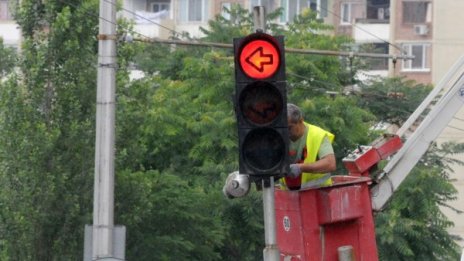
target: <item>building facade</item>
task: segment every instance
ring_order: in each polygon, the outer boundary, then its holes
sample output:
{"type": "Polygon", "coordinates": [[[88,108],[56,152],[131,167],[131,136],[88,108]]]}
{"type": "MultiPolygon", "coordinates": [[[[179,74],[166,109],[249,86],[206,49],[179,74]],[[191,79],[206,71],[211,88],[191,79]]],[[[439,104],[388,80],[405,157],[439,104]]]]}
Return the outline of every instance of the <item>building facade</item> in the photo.
{"type": "Polygon", "coordinates": [[[403,60],[394,67],[390,68],[391,76],[405,76],[418,82],[427,84],[433,82],[432,76],[433,52],[434,26],[435,20],[433,16],[433,0],[397,0],[391,2],[391,19],[392,17],[390,42],[393,44],[389,52],[395,55],[404,54],[415,56],[414,60],[403,60]]]}
{"type": "Polygon", "coordinates": [[[267,13],[274,11],[278,8],[283,8],[283,14],[276,22],[284,24],[290,21],[305,8],[310,8],[316,11],[320,14],[320,18],[327,19],[329,16],[328,10],[329,4],[332,0],[123,0],[123,9],[120,13],[121,16],[132,19],[136,22],[135,30],[143,36],[150,37],[155,37],[165,39],[171,36],[175,32],[188,32],[191,37],[199,37],[203,36],[200,27],[208,28],[208,20],[213,19],[217,15],[221,14],[227,18],[228,14],[224,12],[224,8],[230,9],[233,4],[238,4],[247,9],[252,10],[253,7],[260,5],[265,7],[267,13]]]}
{"type": "MultiPolygon", "coordinates": [[[[336,34],[349,36],[353,38],[354,43],[350,51],[385,54],[389,54],[389,46],[388,42],[390,37],[390,0],[334,0],[331,5],[332,19],[326,21],[334,26],[336,34]]],[[[388,74],[388,69],[389,59],[370,59],[364,58],[367,68],[359,72],[357,76],[359,80],[363,81],[370,76],[377,76],[386,77],[388,74]]]]}
{"type": "MultiPolygon", "coordinates": [[[[456,61],[464,55],[464,27],[462,24],[462,12],[464,5],[464,1],[445,0],[433,1],[431,34],[433,36],[430,43],[431,49],[431,83],[438,84],[439,82],[456,61]]],[[[463,107],[453,119],[437,140],[438,143],[452,141],[464,143],[464,108],[463,107]]],[[[450,177],[453,179],[453,183],[459,192],[458,199],[450,204],[450,205],[464,212],[464,166],[454,166],[454,174],[450,177]]],[[[464,219],[463,214],[459,214],[444,207],[443,212],[455,223],[454,227],[450,228],[450,233],[458,235],[464,238],[464,219]]],[[[460,154],[455,157],[462,160],[464,155],[460,154]]],[[[460,241],[459,243],[464,249],[464,241],[460,241]]]]}

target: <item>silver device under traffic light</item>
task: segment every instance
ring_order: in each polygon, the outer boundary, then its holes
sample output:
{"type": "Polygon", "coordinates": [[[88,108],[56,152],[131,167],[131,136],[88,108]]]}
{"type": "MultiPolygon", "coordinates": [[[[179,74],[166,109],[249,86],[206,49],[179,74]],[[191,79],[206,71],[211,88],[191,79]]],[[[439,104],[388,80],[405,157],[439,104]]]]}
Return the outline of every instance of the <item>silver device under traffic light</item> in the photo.
{"type": "Polygon", "coordinates": [[[224,185],[223,190],[224,195],[229,198],[235,198],[242,197],[246,195],[247,195],[250,189],[250,180],[248,175],[242,174],[241,174],[237,171],[236,171],[229,174],[224,185]]]}

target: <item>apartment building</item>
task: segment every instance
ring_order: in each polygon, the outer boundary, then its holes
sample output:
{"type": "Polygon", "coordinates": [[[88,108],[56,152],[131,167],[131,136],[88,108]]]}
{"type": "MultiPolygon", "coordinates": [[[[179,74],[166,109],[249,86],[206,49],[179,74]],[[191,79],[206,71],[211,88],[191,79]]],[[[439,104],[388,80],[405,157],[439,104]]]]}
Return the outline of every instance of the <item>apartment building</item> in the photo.
{"type": "Polygon", "coordinates": [[[119,14],[125,17],[136,21],[135,30],[145,36],[150,37],[167,38],[171,36],[173,32],[187,32],[193,37],[199,37],[203,36],[199,28],[202,27],[207,28],[209,19],[214,19],[215,15],[222,14],[228,16],[223,12],[224,7],[229,8],[234,4],[240,4],[241,6],[250,10],[255,6],[259,5],[264,6],[267,12],[275,11],[279,7],[283,7],[283,14],[276,22],[284,24],[290,21],[305,8],[310,8],[319,12],[321,18],[327,19],[329,15],[327,11],[330,0],[123,0],[123,11],[119,14]]]}
{"type": "MultiPolygon", "coordinates": [[[[437,84],[440,80],[457,60],[464,55],[464,27],[462,24],[462,11],[464,7],[464,1],[446,0],[432,1],[430,5],[432,15],[430,31],[433,37],[430,43],[431,49],[431,56],[430,60],[431,68],[431,82],[437,84]]],[[[461,108],[460,112],[456,115],[440,136],[437,142],[445,142],[449,141],[464,142],[464,108],[461,108]]],[[[455,166],[452,178],[454,179],[453,183],[459,191],[458,200],[452,203],[452,206],[464,211],[464,166],[455,166]]],[[[445,214],[455,223],[454,227],[450,228],[450,233],[459,235],[464,239],[464,221],[463,214],[460,215],[448,209],[444,209],[445,214]]],[[[463,161],[463,155],[461,154],[455,157],[463,161]]],[[[464,248],[464,240],[458,243],[464,248]]]]}
{"type": "Polygon", "coordinates": [[[332,11],[336,14],[332,22],[336,29],[336,33],[352,36],[357,46],[370,45],[370,51],[394,55],[412,55],[416,58],[412,60],[384,60],[371,63],[368,70],[362,74],[384,76],[403,76],[421,83],[432,83],[432,49],[434,20],[433,15],[432,0],[335,0],[332,7],[332,11]]]}
{"type": "Polygon", "coordinates": [[[389,69],[392,75],[399,76],[404,76],[422,83],[433,83],[432,74],[432,62],[434,31],[434,22],[432,0],[399,0],[391,2],[391,35],[390,40],[393,44],[390,52],[393,54],[400,54],[402,53],[415,56],[413,60],[403,61],[394,68],[389,69]]]}
{"type": "MultiPolygon", "coordinates": [[[[355,43],[351,46],[351,50],[371,53],[388,54],[389,46],[388,42],[390,37],[390,0],[334,0],[328,11],[333,13],[332,18],[333,19],[326,21],[334,26],[336,34],[346,35],[352,37],[355,43]]],[[[361,70],[356,77],[361,81],[370,76],[377,76],[386,77],[388,74],[388,65],[390,61],[387,59],[368,59],[364,58],[367,68],[366,70],[361,70]]]]}

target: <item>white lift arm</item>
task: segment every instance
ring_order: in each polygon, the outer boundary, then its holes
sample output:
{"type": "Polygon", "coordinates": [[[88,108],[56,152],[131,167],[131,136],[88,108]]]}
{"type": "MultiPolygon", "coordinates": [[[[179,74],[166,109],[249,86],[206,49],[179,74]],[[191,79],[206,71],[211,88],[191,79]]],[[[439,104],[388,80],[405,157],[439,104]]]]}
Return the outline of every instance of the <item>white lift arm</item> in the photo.
{"type": "Polygon", "coordinates": [[[412,125],[421,114],[440,93],[441,89],[448,89],[427,115],[419,126],[407,140],[403,146],[392,158],[384,168],[384,174],[376,185],[371,190],[372,206],[373,210],[378,211],[382,210],[385,205],[402,182],[428,149],[430,145],[440,134],[449,123],[462,106],[464,102],[464,55],[450,70],[447,74],[427,97],[424,101],[406,122],[398,132],[399,136],[403,135],[408,128],[412,125]]]}

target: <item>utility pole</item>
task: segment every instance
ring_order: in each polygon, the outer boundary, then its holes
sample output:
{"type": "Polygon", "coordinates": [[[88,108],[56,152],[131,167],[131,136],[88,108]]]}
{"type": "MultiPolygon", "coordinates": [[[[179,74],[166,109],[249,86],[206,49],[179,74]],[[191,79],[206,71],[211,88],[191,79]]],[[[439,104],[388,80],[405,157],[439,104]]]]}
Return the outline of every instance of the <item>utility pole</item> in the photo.
{"type": "Polygon", "coordinates": [[[263,189],[263,209],[264,217],[265,239],[265,247],[263,251],[263,261],[280,261],[280,251],[277,244],[276,227],[275,197],[274,177],[269,177],[269,179],[262,181],[263,189]]]}
{"type": "Polygon", "coordinates": [[[96,122],[95,167],[94,200],[92,242],[92,260],[114,260],[113,238],[114,222],[114,155],[115,133],[115,88],[116,56],[116,0],[100,0],[100,5],[99,34],[97,87],[96,122]]]}

